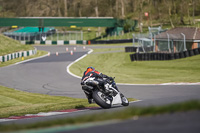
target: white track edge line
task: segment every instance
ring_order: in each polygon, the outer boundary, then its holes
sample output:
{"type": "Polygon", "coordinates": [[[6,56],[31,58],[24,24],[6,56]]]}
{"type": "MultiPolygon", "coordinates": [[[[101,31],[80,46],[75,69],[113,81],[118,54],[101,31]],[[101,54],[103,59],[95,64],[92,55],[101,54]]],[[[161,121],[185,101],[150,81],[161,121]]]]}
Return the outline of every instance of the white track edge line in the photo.
{"type": "Polygon", "coordinates": [[[38,57],[29,59],[19,62],[18,62],[13,65],[16,65],[27,62],[38,59],[48,56],[48,54],[38,57]]]}
{"type": "Polygon", "coordinates": [[[2,122],[13,121],[18,119],[0,119],[0,123],[2,122]]]}
{"type": "Polygon", "coordinates": [[[81,79],[81,77],[76,75],[71,72],[70,72],[69,68],[75,63],[84,58],[89,54],[91,54],[93,51],[91,48],[90,51],[86,54],[77,59],[69,64],[66,69],[66,70],[71,76],[81,79]]]}
{"type": "Polygon", "coordinates": [[[142,101],[143,100],[137,100],[129,102],[130,103],[134,103],[142,101]]]}
{"type": "MultiPolygon", "coordinates": [[[[67,114],[68,113],[73,113],[85,111],[89,110],[90,109],[85,109],[83,110],[79,110],[71,112],[41,112],[37,114],[27,114],[24,116],[32,116],[45,117],[57,115],[67,114]]],[[[6,118],[8,119],[0,119],[0,123],[3,122],[12,121],[17,120],[21,120],[19,119],[12,119],[6,118]]],[[[32,119],[30,118],[22,118],[25,119],[32,119]]]]}

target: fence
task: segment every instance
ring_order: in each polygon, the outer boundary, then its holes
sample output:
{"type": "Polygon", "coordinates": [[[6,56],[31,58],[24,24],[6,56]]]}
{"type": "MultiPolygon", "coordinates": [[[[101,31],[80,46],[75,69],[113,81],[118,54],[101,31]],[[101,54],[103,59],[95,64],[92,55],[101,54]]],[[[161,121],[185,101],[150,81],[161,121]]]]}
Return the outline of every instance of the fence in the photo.
{"type": "Polygon", "coordinates": [[[133,36],[133,45],[138,45],[138,40],[141,38],[149,38],[149,34],[132,34],[133,36]]]}
{"type": "Polygon", "coordinates": [[[36,32],[30,33],[32,32],[27,33],[19,32],[5,32],[4,35],[5,35],[12,38],[16,40],[23,41],[41,41],[39,40],[44,41],[49,40],[53,41],[60,40],[83,40],[83,32],[81,31],[68,31],[60,32],[52,31],[50,32],[36,32]]]}
{"type": "Polygon", "coordinates": [[[66,44],[86,44],[86,41],[83,40],[83,32],[81,31],[67,31],[63,32],[49,31],[51,32],[47,31],[49,32],[31,32],[27,33],[13,32],[6,32],[3,34],[16,40],[18,40],[22,42],[20,43],[27,44],[61,44],[59,45],[66,44]]]}
{"type": "Polygon", "coordinates": [[[167,52],[171,53],[182,52],[187,50],[186,47],[185,35],[183,33],[179,34],[174,34],[162,33],[155,36],[154,41],[154,51],[157,52],[167,52]]]}
{"type": "Polygon", "coordinates": [[[134,46],[138,45],[142,48],[142,52],[146,53],[149,52],[162,52],[167,53],[165,52],[173,53],[185,51],[187,50],[186,46],[185,35],[183,33],[179,34],[175,34],[161,33],[157,35],[157,34],[150,33],[148,34],[133,34],[133,44],[134,46]]]}

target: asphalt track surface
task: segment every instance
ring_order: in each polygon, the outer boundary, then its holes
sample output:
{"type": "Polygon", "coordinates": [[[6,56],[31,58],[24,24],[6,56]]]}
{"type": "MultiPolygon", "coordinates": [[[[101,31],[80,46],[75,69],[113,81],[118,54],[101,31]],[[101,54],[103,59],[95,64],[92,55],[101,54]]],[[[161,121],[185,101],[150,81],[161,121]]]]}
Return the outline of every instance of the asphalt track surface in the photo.
{"type": "MultiPolygon", "coordinates": [[[[64,96],[78,98],[85,98],[85,96],[81,89],[80,83],[80,79],[74,77],[67,73],[66,68],[70,63],[74,61],[88,52],[90,47],[91,48],[124,47],[125,46],[87,46],[85,50],[82,46],[73,46],[35,46],[40,50],[50,51],[51,55],[45,57],[22,63],[17,65],[13,65],[6,67],[0,68],[0,85],[6,86],[12,88],[28,92],[37,93],[60,96],[64,96]],[[72,56],[69,51],[74,50],[74,47],[77,47],[72,56]],[[70,50],[66,53],[66,47],[70,50]],[[60,53],[56,56],[56,52],[60,53]]],[[[130,98],[135,98],[141,100],[141,101],[129,104],[131,106],[146,106],[161,105],[173,103],[181,102],[194,99],[200,99],[200,85],[118,85],[121,92],[126,96],[130,98]]],[[[93,129],[93,127],[85,129],[86,131],[90,129],[98,131],[98,129],[102,128],[108,131],[112,131],[119,132],[119,124],[126,127],[127,126],[128,131],[145,131],[145,128],[143,127],[149,119],[153,122],[149,126],[149,132],[159,131],[160,127],[155,125],[159,124],[159,119],[164,121],[160,122],[172,123],[169,128],[175,129],[178,121],[190,120],[190,124],[187,122],[180,124],[179,127],[185,131],[192,128],[194,132],[199,130],[196,125],[200,126],[200,114],[197,110],[197,112],[188,113],[187,117],[180,117],[179,118],[180,114],[174,114],[174,117],[158,116],[140,119],[139,118],[140,122],[138,123],[134,120],[122,122],[116,124],[112,124],[112,129],[109,125],[98,126],[93,129]],[[171,119],[176,118],[178,119],[171,119]],[[138,130],[131,130],[136,129],[138,130]]],[[[126,107],[117,107],[110,109],[106,110],[102,109],[96,109],[71,113],[60,115],[27,119],[23,119],[15,121],[11,121],[5,122],[0,124],[10,124],[14,123],[16,124],[33,123],[41,121],[45,121],[54,119],[72,117],[94,113],[115,111],[124,109],[126,107]]],[[[168,126],[163,124],[162,129],[168,131],[168,126]]],[[[80,130],[75,130],[73,132],[77,132],[80,130]]],[[[174,132],[177,130],[173,130],[174,132]]]]}

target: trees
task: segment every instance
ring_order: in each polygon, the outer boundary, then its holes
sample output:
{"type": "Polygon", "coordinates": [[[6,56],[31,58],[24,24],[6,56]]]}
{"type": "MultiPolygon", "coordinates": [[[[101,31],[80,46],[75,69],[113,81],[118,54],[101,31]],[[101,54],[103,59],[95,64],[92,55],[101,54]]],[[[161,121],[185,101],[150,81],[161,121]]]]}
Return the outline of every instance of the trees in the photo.
{"type": "MultiPolygon", "coordinates": [[[[63,17],[112,17],[126,19],[126,18],[131,19],[137,19],[141,23],[147,20],[144,15],[144,12],[148,12],[149,16],[148,20],[150,23],[145,22],[144,24],[152,26],[155,21],[160,24],[169,23],[173,27],[178,24],[180,25],[191,24],[195,24],[195,20],[196,16],[200,16],[200,0],[55,0],[13,0],[0,0],[0,17],[23,17],[28,16],[33,17],[31,16],[40,17],[54,17],[58,16],[63,17]]],[[[141,32],[143,27],[140,27],[141,32]]]]}

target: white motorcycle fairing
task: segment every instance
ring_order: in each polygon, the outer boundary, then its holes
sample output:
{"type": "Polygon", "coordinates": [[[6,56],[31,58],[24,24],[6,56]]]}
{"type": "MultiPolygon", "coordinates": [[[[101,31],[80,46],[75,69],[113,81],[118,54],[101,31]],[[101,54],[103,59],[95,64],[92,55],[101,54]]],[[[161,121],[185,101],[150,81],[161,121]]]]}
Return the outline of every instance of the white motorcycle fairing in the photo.
{"type": "Polygon", "coordinates": [[[122,104],[122,102],[121,97],[119,92],[115,97],[113,97],[112,105],[122,104]]]}
{"type": "Polygon", "coordinates": [[[120,94],[120,92],[116,90],[116,89],[111,86],[113,85],[109,85],[109,89],[110,88],[116,92],[117,92],[117,95],[115,96],[111,96],[113,97],[112,104],[113,105],[122,104],[122,100],[120,94]]]}

